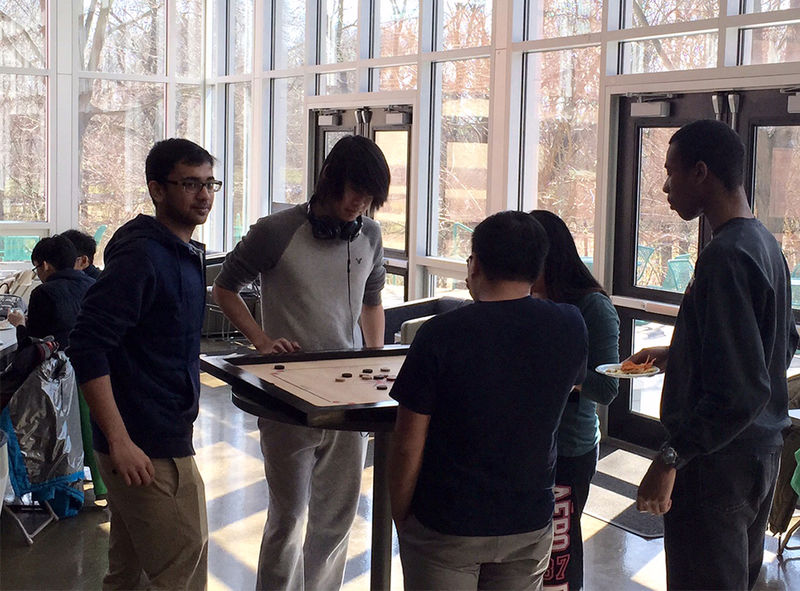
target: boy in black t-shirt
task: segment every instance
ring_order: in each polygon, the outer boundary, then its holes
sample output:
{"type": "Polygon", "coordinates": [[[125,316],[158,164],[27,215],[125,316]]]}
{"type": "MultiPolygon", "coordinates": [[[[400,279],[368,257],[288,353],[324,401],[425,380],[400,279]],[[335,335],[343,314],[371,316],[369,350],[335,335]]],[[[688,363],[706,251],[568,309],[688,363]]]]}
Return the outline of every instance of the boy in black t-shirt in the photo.
{"type": "Polygon", "coordinates": [[[530,289],[542,269],[548,242],[543,228],[530,215],[511,211],[492,215],[474,229],[467,284],[476,303],[432,319],[420,329],[391,392],[399,404],[390,468],[392,510],[399,534],[406,589],[451,589],[488,588],[539,589],[552,544],[553,492],[556,430],[570,390],[584,379],[587,350],[586,328],[577,307],[530,298],[530,289]]]}

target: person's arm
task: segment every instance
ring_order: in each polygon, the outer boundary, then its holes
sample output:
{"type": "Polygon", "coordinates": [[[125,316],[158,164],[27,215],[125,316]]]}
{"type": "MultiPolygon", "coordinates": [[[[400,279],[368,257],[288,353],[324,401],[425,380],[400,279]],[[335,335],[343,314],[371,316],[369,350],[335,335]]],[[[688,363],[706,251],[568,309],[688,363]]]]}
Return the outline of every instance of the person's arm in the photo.
{"type": "Polygon", "coordinates": [[[8,312],[7,317],[8,322],[13,326],[17,327],[21,326],[25,326],[26,321],[25,315],[21,310],[17,309],[13,309],[8,312]]]}
{"type": "Polygon", "coordinates": [[[664,463],[657,457],[652,463],[640,484],[637,496],[637,509],[641,512],[647,512],[656,515],[662,515],[668,512],[672,506],[671,496],[674,486],[677,471],[675,467],[664,463]]]}
{"type": "Polygon", "coordinates": [[[366,347],[381,347],[384,345],[385,323],[385,314],[382,304],[376,305],[363,305],[361,315],[361,326],[364,337],[366,347]]]}
{"type": "Polygon", "coordinates": [[[55,312],[55,305],[51,298],[41,285],[31,292],[28,305],[27,316],[23,324],[27,327],[27,335],[38,338],[42,338],[52,333],[54,327],[56,323],[55,312]]]}
{"type": "Polygon", "coordinates": [[[254,281],[260,274],[262,282],[268,281],[267,274],[279,261],[297,228],[307,219],[303,214],[301,217],[291,217],[269,216],[256,222],[226,257],[212,289],[212,296],[225,315],[248,339],[260,353],[287,353],[300,350],[300,344],[283,337],[266,334],[252,316],[239,293],[244,286],[254,281]]]}
{"type": "Polygon", "coordinates": [[[424,448],[431,416],[414,412],[400,405],[398,409],[393,437],[390,450],[389,463],[389,482],[392,516],[398,529],[402,529],[402,525],[408,517],[413,496],[422,464],[424,448]]]}
{"type": "MultiPolygon", "coordinates": [[[[768,308],[761,299],[772,297],[767,285],[759,284],[760,270],[749,266],[747,260],[717,257],[699,265],[693,286],[694,320],[698,328],[699,374],[699,396],[694,406],[686,411],[678,429],[670,433],[668,443],[677,453],[680,468],[698,455],[711,453],[725,446],[752,423],[768,402],[771,394],[769,377],[756,311],[768,308]]],[[[640,484],[636,507],[658,515],[669,511],[676,469],[656,458],[640,484]]]]}
{"type": "Polygon", "coordinates": [[[606,405],[611,403],[617,395],[619,379],[597,373],[594,368],[602,364],[619,362],[618,342],[619,338],[619,319],[611,301],[605,296],[601,294],[594,294],[581,311],[587,327],[588,343],[588,356],[586,377],[582,385],[578,388],[583,396],[597,403],[606,405]]]}
{"type": "Polygon", "coordinates": [[[110,380],[110,358],[121,345],[125,335],[145,317],[154,305],[155,270],[149,258],[138,249],[120,253],[108,261],[106,271],[102,278],[90,287],[82,304],[75,327],[70,334],[70,345],[67,350],[77,378],[93,418],[107,440],[114,469],[120,472],[128,485],[147,485],[152,481],[153,471],[152,462],[131,439],[119,411],[110,380]]]}
{"type": "Polygon", "coordinates": [[[109,454],[114,468],[124,479],[128,486],[145,486],[151,484],[154,474],[154,467],[149,457],[131,440],[114,399],[109,376],[105,375],[81,384],[81,390],[91,411],[92,417],[107,439],[109,446],[109,454]]]}
{"type": "Polygon", "coordinates": [[[635,363],[643,363],[649,358],[654,361],[654,365],[663,371],[666,371],[669,354],[669,346],[663,346],[661,347],[653,347],[645,348],[633,354],[622,362],[629,360],[635,363]]]}
{"type": "Polygon", "coordinates": [[[770,378],[760,328],[769,313],[772,292],[760,268],[755,267],[748,257],[728,257],[723,260],[718,256],[699,263],[693,286],[694,315],[692,322],[698,327],[697,344],[697,397],[692,407],[685,412],[678,428],[669,434],[669,444],[676,450],[682,466],[697,455],[712,453],[729,444],[758,417],[771,398],[770,378]]]}
{"type": "Polygon", "coordinates": [[[286,353],[296,351],[300,349],[299,343],[283,338],[271,339],[261,328],[253,317],[244,301],[238,293],[215,284],[212,289],[212,297],[226,316],[260,353],[286,353]]]}

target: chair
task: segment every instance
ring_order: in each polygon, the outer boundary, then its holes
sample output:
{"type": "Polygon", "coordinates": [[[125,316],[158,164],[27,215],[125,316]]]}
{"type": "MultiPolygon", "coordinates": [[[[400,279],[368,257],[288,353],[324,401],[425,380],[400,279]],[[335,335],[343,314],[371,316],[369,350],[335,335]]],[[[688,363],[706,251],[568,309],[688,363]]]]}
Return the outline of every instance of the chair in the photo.
{"type": "Polygon", "coordinates": [[[444,296],[410,301],[395,306],[387,307],[385,311],[385,327],[384,344],[391,344],[401,342],[409,345],[419,327],[429,318],[438,314],[450,311],[473,302],[471,300],[444,296]]]}
{"type": "Polygon", "coordinates": [[[102,238],[108,226],[104,224],[99,226],[95,232],[94,237],[95,243],[99,245],[102,238]]]}
{"type": "MultiPolygon", "coordinates": [[[[782,557],[784,550],[788,549],[792,550],[800,549],[800,546],[789,546],[788,543],[793,534],[800,529],[800,521],[789,527],[794,512],[798,501],[798,494],[791,484],[796,471],[800,470],[796,456],[800,451],[800,420],[793,417],[791,426],[784,435],[784,439],[779,470],[771,509],[768,522],[770,531],[778,534],[778,556],[782,557]]],[[[789,409],[795,409],[800,408],[800,373],[788,379],[789,409]]]]}
{"type": "Polygon", "coordinates": [[[800,263],[793,268],[790,277],[792,304],[792,308],[800,308],[800,263]]]}
{"type": "Polygon", "coordinates": [[[35,502],[46,512],[46,521],[31,532],[24,525],[8,504],[2,510],[17,523],[28,544],[33,544],[33,538],[47,525],[62,518],[77,514],[83,504],[84,497],[82,483],[84,470],[79,407],[74,371],[63,351],[40,363],[14,395],[0,416],[0,428],[7,433],[10,480],[17,500],[14,507],[31,508],[35,502]]]}
{"type": "Polygon", "coordinates": [[[37,236],[5,236],[3,239],[3,261],[10,262],[26,262],[30,261],[30,255],[36,243],[41,239],[37,236]]]}
{"type": "Polygon", "coordinates": [[[636,279],[637,284],[642,278],[651,257],[655,249],[652,247],[641,245],[637,245],[636,279]]]}
{"type": "Polygon", "coordinates": [[[694,271],[694,268],[688,254],[681,254],[667,261],[668,268],[667,273],[661,287],[666,290],[679,292],[683,293],[690,282],[694,271]]]}
{"type": "Polygon", "coordinates": [[[593,265],[594,257],[592,256],[580,256],[581,261],[582,261],[589,271],[591,273],[593,273],[593,265]]]}

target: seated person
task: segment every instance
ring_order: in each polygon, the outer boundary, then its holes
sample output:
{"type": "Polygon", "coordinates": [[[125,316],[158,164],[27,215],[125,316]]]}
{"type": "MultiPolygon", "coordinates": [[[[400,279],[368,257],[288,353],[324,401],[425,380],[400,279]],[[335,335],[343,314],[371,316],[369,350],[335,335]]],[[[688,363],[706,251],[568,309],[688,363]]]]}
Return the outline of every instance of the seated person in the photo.
{"type": "Polygon", "coordinates": [[[476,303],[433,317],[420,328],[390,393],[399,403],[389,467],[389,482],[393,517],[397,526],[405,589],[540,589],[553,542],[554,479],[556,458],[556,432],[571,389],[585,378],[587,355],[587,330],[578,307],[530,297],[531,288],[542,270],[548,247],[546,231],[531,215],[508,211],[489,216],[475,228],[467,270],[467,285],[476,303]]]}
{"type": "Polygon", "coordinates": [[[51,334],[62,350],[68,346],[69,334],[76,322],[79,309],[84,296],[94,280],[83,272],[74,268],[77,252],[71,241],[59,234],[41,240],[35,245],[31,254],[31,261],[42,284],[32,291],[29,302],[27,319],[18,309],[9,313],[8,318],[9,322],[17,327],[18,350],[29,344],[29,337],[43,338],[51,334]]]}
{"type": "Polygon", "coordinates": [[[60,234],[72,242],[77,252],[77,256],[74,269],[81,270],[87,275],[96,280],[102,271],[93,264],[94,257],[97,249],[97,243],[93,237],[85,233],[75,229],[70,229],[60,234]]]}

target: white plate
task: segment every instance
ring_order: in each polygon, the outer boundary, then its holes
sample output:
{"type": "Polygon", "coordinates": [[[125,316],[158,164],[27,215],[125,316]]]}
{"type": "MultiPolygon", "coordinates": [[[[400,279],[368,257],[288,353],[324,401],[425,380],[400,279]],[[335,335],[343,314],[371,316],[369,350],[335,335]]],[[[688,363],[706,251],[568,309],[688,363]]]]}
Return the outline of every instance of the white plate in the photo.
{"type": "Polygon", "coordinates": [[[595,370],[600,373],[611,377],[633,379],[631,378],[651,377],[662,372],[658,367],[654,366],[644,373],[626,373],[620,370],[621,363],[612,363],[610,364],[603,364],[596,367],[595,370]]]}
{"type": "Polygon", "coordinates": [[[12,329],[16,327],[7,320],[3,320],[1,321],[0,322],[0,331],[5,330],[12,329]]]}

